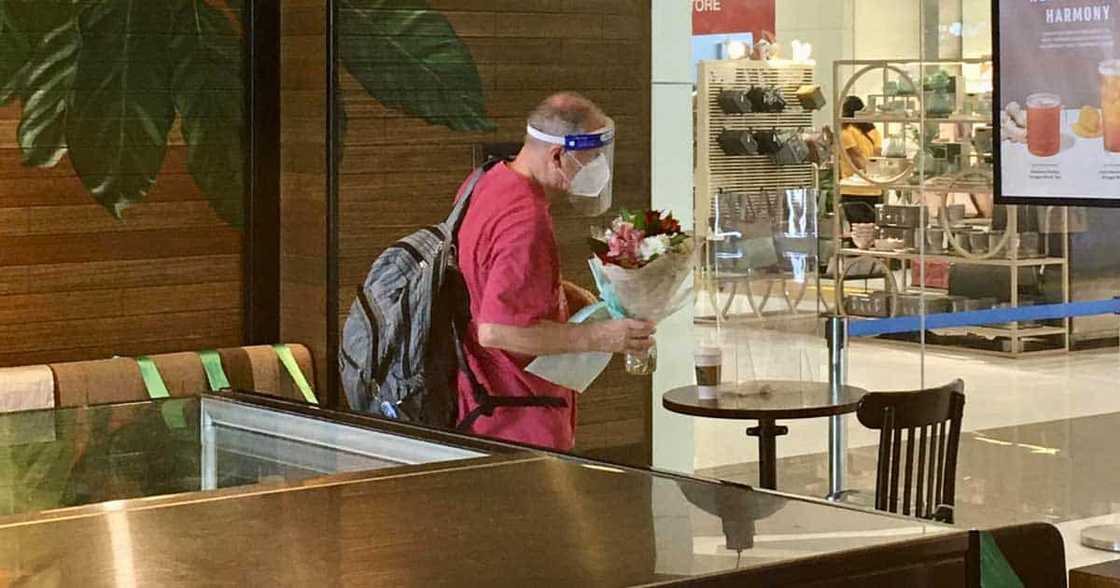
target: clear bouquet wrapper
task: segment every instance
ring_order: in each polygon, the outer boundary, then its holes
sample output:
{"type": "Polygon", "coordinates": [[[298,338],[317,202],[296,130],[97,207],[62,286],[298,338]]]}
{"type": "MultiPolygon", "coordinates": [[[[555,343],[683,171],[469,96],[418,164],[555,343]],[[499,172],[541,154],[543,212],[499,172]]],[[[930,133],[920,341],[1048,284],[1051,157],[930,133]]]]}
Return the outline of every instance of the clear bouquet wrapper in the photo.
{"type": "MultiPolygon", "coordinates": [[[[619,319],[626,318],[642,320],[656,324],[678,311],[692,299],[693,274],[696,258],[695,239],[690,236],[683,243],[640,267],[630,268],[604,263],[599,257],[593,257],[589,262],[598,290],[612,318],[619,319]]],[[[626,372],[635,375],[647,375],[656,370],[656,347],[647,354],[626,354],[626,372]]]]}

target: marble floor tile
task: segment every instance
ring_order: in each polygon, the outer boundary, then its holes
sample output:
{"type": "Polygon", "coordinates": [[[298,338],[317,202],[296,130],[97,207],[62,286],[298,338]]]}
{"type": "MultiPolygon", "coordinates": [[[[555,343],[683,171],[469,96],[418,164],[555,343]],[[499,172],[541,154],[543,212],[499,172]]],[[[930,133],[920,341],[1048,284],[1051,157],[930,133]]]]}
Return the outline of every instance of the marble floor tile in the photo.
{"type": "MultiPolygon", "coordinates": [[[[1037,521],[1056,523],[1065,536],[1069,567],[1075,567],[1120,558],[1120,554],[1110,554],[1079,546],[1079,530],[1091,524],[1120,522],[1120,466],[1116,463],[1114,447],[1120,436],[1120,412],[1105,414],[972,431],[962,435],[957,476],[956,523],[963,526],[985,528],[1037,521]]],[[[779,459],[779,490],[799,495],[822,496],[827,493],[827,454],[819,453],[779,459]]],[[[877,448],[871,446],[850,449],[847,472],[847,486],[857,492],[845,502],[868,507],[873,505],[877,448]]],[[[757,483],[757,463],[744,463],[697,471],[701,475],[751,484],[757,483]]]]}

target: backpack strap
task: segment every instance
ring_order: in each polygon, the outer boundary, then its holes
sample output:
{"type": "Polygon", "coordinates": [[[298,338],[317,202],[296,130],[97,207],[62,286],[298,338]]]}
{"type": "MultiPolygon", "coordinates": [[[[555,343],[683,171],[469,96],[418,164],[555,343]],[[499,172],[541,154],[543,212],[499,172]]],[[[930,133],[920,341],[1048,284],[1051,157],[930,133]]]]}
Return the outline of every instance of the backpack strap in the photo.
{"type": "MultiPolygon", "coordinates": [[[[496,408],[519,408],[542,407],[564,408],[568,406],[566,399],[554,397],[527,397],[497,396],[490,394],[478,380],[468,363],[463,345],[470,320],[469,301],[453,309],[453,318],[452,325],[459,370],[466,375],[477,407],[465,416],[458,426],[460,430],[469,431],[477,420],[483,416],[492,417],[496,408]]],[[[457,202],[446,222],[451,231],[453,247],[457,251],[458,234],[464,219],[475,189],[483,176],[501,162],[501,159],[491,159],[475,170],[465,185],[457,202]]]]}
{"type": "Polygon", "coordinates": [[[496,408],[539,408],[543,407],[564,408],[569,405],[564,398],[544,396],[515,397],[511,396],[493,396],[478,380],[470,366],[466,356],[463,344],[469,318],[469,307],[464,311],[461,307],[453,309],[452,329],[459,369],[467,378],[477,407],[463,417],[457,428],[463,431],[470,431],[476,421],[483,416],[489,417],[493,415],[496,408]]]}
{"type": "Polygon", "coordinates": [[[451,230],[451,234],[453,242],[457,243],[458,233],[465,218],[466,214],[468,208],[475,189],[482,178],[488,172],[504,160],[499,159],[490,159],[474,171],[468,180],[446,223],[451,230]]]}

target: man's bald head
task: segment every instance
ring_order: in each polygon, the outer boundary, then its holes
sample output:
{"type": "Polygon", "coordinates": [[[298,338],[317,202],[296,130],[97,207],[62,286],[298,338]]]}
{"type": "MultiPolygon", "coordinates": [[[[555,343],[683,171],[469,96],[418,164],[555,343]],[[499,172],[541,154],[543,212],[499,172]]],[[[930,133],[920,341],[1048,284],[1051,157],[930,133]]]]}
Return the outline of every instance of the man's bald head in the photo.
{"type": "MultiPolygon", "coordinates": [[[[601,109],[591,101],[576,93],[566,92],[552,95],[540,103],[529,115],[528,125],[547,134],[560,137],[597,131],[607,126],[610,122],[601,109]]],[[[526,142],[540,142],[528,136],[526,142]]]]}
{"type": "MultiPolygon", "coordinates": [[[[571,180],[587,162],[596,155],[595,149],[568,153],[564,146],[551,143],[526,135],[523,148],[511,166],[513,170],[541,185],[548,194],[555,196],[567,193],[571,186],[571,180]]],[[[541,102],[529,115],[528,126],[544,134],[560,138],[570,135],[593,133],[611,125],[611,121],[597,105],[577,93],[565,92],[552,95],[541,102]]]]}

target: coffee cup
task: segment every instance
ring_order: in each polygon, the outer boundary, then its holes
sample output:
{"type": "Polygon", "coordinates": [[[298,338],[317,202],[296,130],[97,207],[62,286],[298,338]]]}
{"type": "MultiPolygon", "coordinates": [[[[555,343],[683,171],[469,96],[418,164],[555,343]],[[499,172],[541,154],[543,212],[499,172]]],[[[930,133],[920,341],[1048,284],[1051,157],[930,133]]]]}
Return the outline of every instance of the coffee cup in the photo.
{"type": "Polygon", "coordinates": [[[697,349],[695,353],[695,364],[698,395],[700,399],[709,400],[717,398],[722,375],[722,351],[719,347],[705,346],[697,349]]]}

